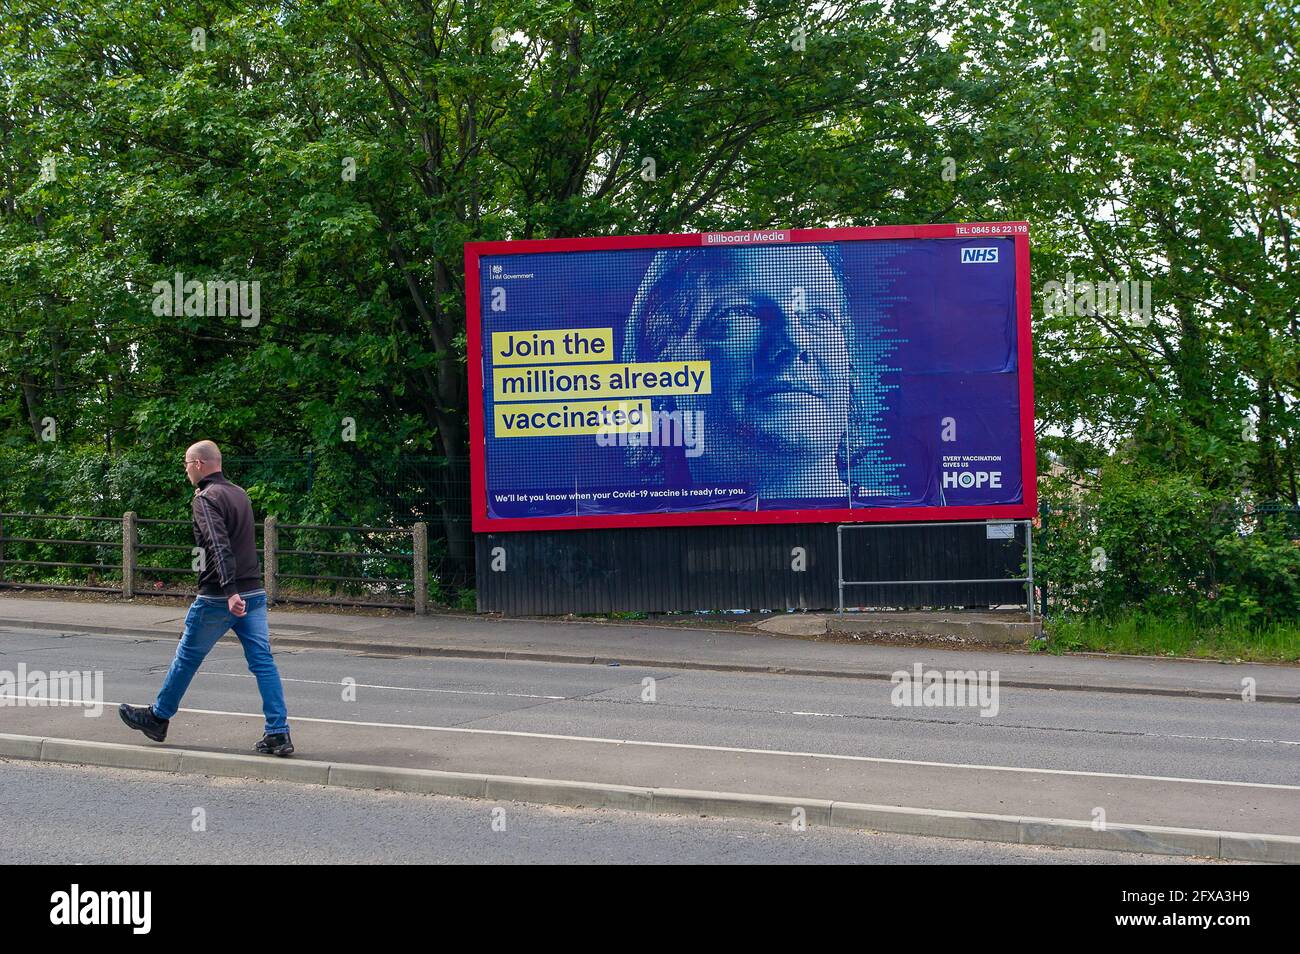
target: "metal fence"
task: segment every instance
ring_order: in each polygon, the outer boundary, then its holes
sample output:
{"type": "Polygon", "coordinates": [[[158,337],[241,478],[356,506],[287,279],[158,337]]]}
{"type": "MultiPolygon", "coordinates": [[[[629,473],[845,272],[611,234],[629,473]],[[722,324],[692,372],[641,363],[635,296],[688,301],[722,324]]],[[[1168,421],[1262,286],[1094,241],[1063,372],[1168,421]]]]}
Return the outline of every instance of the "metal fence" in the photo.
{"type": "MultiPolygon", "coordinates": [[[[420,520],[407,527],[375,527],[282,523],[272,516],[255,524],[267,593],[271,602],[398,608],[426,614],[432,604],[454,604],[460,596],[462,572],[455,560],[442,559],[436,551],[431,573],[428,525],[420,520]]],[[[128,599],[138,595],[193,596],[195,589],[178,586],[179,579],[196,578],[199,552],[190,536],[190,521],[140,518],[129,510],[121,518],[0,512],[0,587],[118,593],[128,599]],[[46,559],[65,555],[90,554],[84,559],[46,559]]]]}
{"type": "Polygon", "coordinates": [[[122,519],[108,517],[22,514],[0,514],[0,585],[8,585],[6,565],[19,565],[42,569],[30,575],[48,579],[52,570],[68,570],[83,571],[90,581],[83,584],[41,583],[39,588],[97,591],[116,591],[122,586],[99,585],[100,573],[107,571],[110,578],[114,576],[120,578],[127,560],[121,541],[122,519]],[[85,548],[93,548],[93,560],[66,560],[18,559],[14,557],[14,545],[37,549],[37,556],[58,556],[59,552],[45,552],[55,549],[71,548],[76,552],[85,552],[85,548]],[[76,536],[50,537],[38,534],[54,531],[31,530],[12,536],[8,530],[17,520],[66,528],[76,536]],[[78,539],[98,532],[102,535],[95,539],[78,539]],[[115,556],[118,562],[105,562],[115,556]]]}
{"type": "MultiPolygon", "coordinates": [[[[379,457],[342,449],[321,454],[243,456],[234,451],[224,457],[225,475],[248,491],[258,515],[274,515],[284,523],[356,527],[407,528],[421,522],[427,524],[431,565],[442,586],[464,589],[473,586],[474,570],[470,513],[468,463],[430,455],[406,454],[379,457]]],[[[31,455],[0,447],[0,511],[28,514],[72,514],[117,515],[133,510],[143,519],[178,520],[172,529],[156,527],[145,533],[144,543],[180,543],[187,539],[191,491],[174,459],[162,460],[156,451],[127,450],[110,455],[62,450],[53,446],[31,455]]],[[[91,561],[89,550],[67,556],[48,556],[48,562],[114,562],[116,556],[91,561]]],[[[348,549],[343,541],[318,541],[301,549],[348,549]]],[[[355,569],[333,573],[317,566],[310,571],[323,575],[360,576],[355,569]]],[[[35,538],[52,537],[46,524],[25,535],[35,538]]],[[[81,568],[79,572],[112,572],[106,568],[81,568]]],[[[76,568],[46,567],[52,573],[76,568]]],[[[101,534],[80,534],[80,538],[93,539],[101,534]]],[[[87,523],[72,524],[85,530],[87,523]]]]}
{"type": "MultiPolygon", "coordinates": [[[[1280,557],[1294,561],[1295,544],[1258,554],[1224,551],[1223,541],[1260,539],[1264,527],[1300,544],[1300,508],[1285,504],[1219,508],[1178,524],[1179,508],[1160,514],[1059,503],[1043,506],[1034,529],[1032,571],[1018,559],[1028,553],[1030,527],[1018,525],[993,564],[980,526],[932,529],[948,542],[916,550],[903,538],[942,524],[920,524],[851,535],[881,543],[839,549],[835,525],[776,525],[769,529],[716,527],[471,535],[459,519],[364,525],[282,522],[273,516],[256,525],[267,590],[279,602],[404,608],[422,612],[435,605],[507,613],[655,611],[749,607],[820,609],[843,605],[836,585],[851,587],[856,605],[973,605],[987,601],[988,587],[1005,587],[996,603],[1015,602],[1016,594],[1037,589],[1039,613],[1100,612],[1163,598],[1181,603],[1218,594],[1226,582],[1251,599],[1286,602],[1295,570],[1277,569],[1280,557]],[[790,573],[790,554],[797,548],[806,554],[807,572],[790,573]],[[953,536],[964,530],[980,538],[965,543],[953,536]],[[498,574],[494,552],[509,556],[498,574]]],[[[189,520],[26,512],[0,512],[0,587],[190,596],[196,557],[189,520]]]]}
{"type": "Polygon", "coordinates": [[[948,601],[965,604],[980,602],[989,604],[1024,603],[1031,623],[1034,619],[1036,602],[1033,557],[1033,521],[1026,519],[913,523],[862,523],[837,525],[838,612],[846,612],[845,587],[853,588],[854,605],[941,605],[948,601]],[[867,539],[850,542],[846,556],[845,533],[867,539]],[[866,577],[853,580],[849,574],[866,577]]]}

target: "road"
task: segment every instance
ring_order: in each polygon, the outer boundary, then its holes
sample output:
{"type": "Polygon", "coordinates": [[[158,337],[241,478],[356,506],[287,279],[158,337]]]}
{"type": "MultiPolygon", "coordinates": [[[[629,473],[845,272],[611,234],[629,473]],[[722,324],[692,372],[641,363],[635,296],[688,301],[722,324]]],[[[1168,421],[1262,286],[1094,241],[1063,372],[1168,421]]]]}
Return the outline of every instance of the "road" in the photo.
{"type": "Polygon", "coordinates": [[[211,864],[600,863],[675,864],[1152,864],[1201,862],[1158,855],[1004,844],[814,828],[795,833],[789,825],[742,819],[685,818],[602,809],[584,810],[399,793],[352,791],[289,783],[206,778],[147,772],[0,760],[5,799],[0,806],[0,855],[10,864],[211,864]],[[204,830],[194,831],[196,817],[202,819],[204,830]]]}
{"type": "MultiPolygon", "coordinates": [[[[984,719],[975,708],[895,708],[888,682],[779,675],[430,657],[385,657],[319,649],[278,651],[300,758],[627,784],[850,800],[879,804],[1089,820],[1100,807],[1112,822],[1300,835],[1300,723],[1295,705],[1102,692],[1002,688],[997,716],[984,719]]],[[[153,699],[175,645],[169,641],[0,629],[0,670],[102,669],[107,701],[145,704],[153,699]]],[[[168,746],[242,753],[260,736],[260,702],[237,643],[225,639],[214,649],[172,724],[168,746]]],[[[88,719],[76,708],[0,707],[0,732],[133,743],[144,741],[121,726],[110,709],[104,718],[88,719]]]]}

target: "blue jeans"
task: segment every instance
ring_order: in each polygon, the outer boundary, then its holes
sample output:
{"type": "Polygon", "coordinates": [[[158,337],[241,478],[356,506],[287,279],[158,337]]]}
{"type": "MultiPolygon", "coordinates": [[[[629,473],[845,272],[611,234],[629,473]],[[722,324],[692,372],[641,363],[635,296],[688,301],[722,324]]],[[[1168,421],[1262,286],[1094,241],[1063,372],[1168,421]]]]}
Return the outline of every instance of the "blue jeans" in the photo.
{"type": "Polygon", "coordinates": [[[237,617],[229,611],[226,598],[199,596],[190,607],[185,621],[184,632],[171,665],[153,708],[155,716],[169,720],[175,713],[196,672],[216,642],[232,627],[241,644],[249,669],[255,677],[262,698],[266,734],[288,733],[287,711],[280,677],[271,653],[267,615],[267,598],[264,591],[242,595],[246,604],[246,615],[237,617]]]}

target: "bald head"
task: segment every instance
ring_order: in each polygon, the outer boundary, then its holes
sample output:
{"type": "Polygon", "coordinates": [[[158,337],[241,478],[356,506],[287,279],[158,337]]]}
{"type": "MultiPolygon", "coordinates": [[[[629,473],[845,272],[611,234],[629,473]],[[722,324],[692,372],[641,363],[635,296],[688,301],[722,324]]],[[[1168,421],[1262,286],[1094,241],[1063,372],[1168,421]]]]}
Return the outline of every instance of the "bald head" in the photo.
{"type": "Polygon", "coordinates": [[[191,445],[188,449],[185,456],[185,462],[187,478],[196,486],[205,477],[222,469],[221,453],[218,447],[213,441],[204,440],[191,445]]]}
{"type": "Polygon", "coordinates": [[[208,440],[204,440],[191,445],[187,452],[187,456],[197,459],[215,462],[220,465],[221,459],[221,453],[218,447],[214,442],[208,440]]]}

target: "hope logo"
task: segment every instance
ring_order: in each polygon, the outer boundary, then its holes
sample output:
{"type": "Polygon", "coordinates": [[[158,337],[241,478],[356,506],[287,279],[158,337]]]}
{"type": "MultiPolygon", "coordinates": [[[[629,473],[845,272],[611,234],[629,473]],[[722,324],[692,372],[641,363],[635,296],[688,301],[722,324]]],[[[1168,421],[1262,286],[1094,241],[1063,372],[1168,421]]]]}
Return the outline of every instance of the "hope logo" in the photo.
{"type": "Polygon", "coordinates": [[[959,472],[947,471],[942,474],[942,487],[947,488],[957,487],[966,489],[987,487],[994,488],[1001,488],[1002,471],[980,471],[964,470],[959,472]]]}

